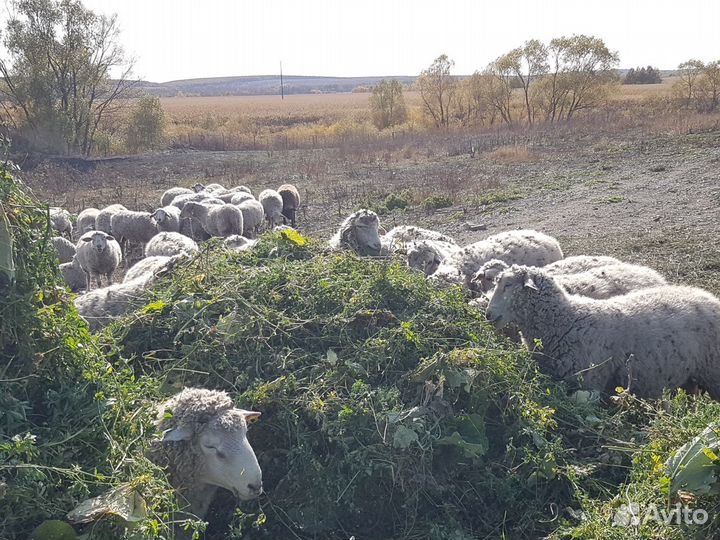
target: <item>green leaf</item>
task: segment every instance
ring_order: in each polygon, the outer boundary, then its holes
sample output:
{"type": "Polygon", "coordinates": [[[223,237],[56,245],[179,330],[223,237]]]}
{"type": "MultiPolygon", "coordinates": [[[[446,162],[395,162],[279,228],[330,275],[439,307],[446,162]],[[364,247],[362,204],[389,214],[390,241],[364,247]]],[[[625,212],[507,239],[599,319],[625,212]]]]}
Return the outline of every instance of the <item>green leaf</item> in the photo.
{"type": "Polygon", "coordinates": [[[456,417],[455,422],[455,426],[456,430],[449,436],[442,437],[436,441],[437,444],[446,445],[453,445],[459,448],[469,457],[481,457],[487,452],[489,445],[485,432],[485,427],[484,416],[477,414],[470,414],[456,417]]]}
{"type": "Polygon", "coordinates": [[[305,245],[307,241],[301,234],[294,230],[290,229],[281,231],[281,236],[287,240],[291,241],[291,242],[300,247],[305,245]]]}
{"type": "Polygon", "coordinates": [[[678,449],[666,462],[666,467],[671,480],[670,493],[674,494],[681,490],[700,495],[701,494],[720,493],[720,484],[717,477],[718,470],[717,455],[720,451],[720,438],[718,434],[718,424],[711,424],[695,438],[678,449]]]}
{"type": "Polygon", "coordinates": [[[415,431],[402,425],[397,427],[393,439],[393,446],[396,448],[405,449],[414,443],[418,442],[418,435],[415,431]]]}
{"type": "Polygon", "coordinates": [[[162,312],[167,305],[167,303],[161,300],[159,300],[148,305],[144,309],[142,313],[147,314],[155,312],[162,312]]]}

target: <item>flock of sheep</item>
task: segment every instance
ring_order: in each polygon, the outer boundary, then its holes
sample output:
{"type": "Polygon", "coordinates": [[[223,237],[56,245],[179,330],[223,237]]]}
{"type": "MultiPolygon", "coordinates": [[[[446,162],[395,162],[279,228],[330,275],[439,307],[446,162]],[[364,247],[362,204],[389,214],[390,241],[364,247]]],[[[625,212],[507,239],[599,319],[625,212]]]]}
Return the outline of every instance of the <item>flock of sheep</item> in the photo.
{"type": "MultiPolygon", "coordinates": [[[[565,258],[557,239],[533,230],[506,231],[462,247],[442,233],[413,226],[400,226],[384,233],[376,213],[364,209],[347,216],[329,242],[331,249],[352,250],[361,255],[403,257],[411,268],[425,274],[437,286],[457,285],[468,289],[473,297],[472,304],[485,311],[488,321],[511,338],[520,340],[535,353],[541,366],[553,376],[578,382],[590,389],[611,394],[618,385],[641,397],[659,397],[665,389],[705,390],[715,399],[720,399],[720,299],[699,288],[671,285],[654,270],[605,256],[578,256],[565,258]]],[[[94,330],[130,310],[134,299],[159,276],[198,249],[198,243],[212,236],[224,236],[226,248],[241,250],[250,249],[264,222],[268,228],[295,224],[295,214],[301,200],[293,185],[263,191],[256,200],[245,186],[228,190],[216,184],[197,185],[193,189],[173,188],[163,194],[160,207],[152,213],[130,211],[116,204],[102,210],[86,209],[77,217],[75,245],[61,237],[54,239],[65,279],[72,290],[86,289],[75,301],[78,311],[94,330]],[[112,283],[113,273],[135,244],[141,246],[144,258],[128,269],[122,283],[112,283]],[[94,278],[99,288],[91,289],[94,278]]],[[[228,394],[204,389],[186,389],[161,406],[157,424],[164,436],[155,443],[151,458],[167,467],[172,481],[193,514],[203,518],[215,490],[222,486],[243,500],[255,497],[262,492],[262,473],[246,436],[248,423],[261,414],[235,408],[228,394]]],[[[69,217],[62,209],[51,210],[52,226],[62,234],[72,234],[69,217]]]]}

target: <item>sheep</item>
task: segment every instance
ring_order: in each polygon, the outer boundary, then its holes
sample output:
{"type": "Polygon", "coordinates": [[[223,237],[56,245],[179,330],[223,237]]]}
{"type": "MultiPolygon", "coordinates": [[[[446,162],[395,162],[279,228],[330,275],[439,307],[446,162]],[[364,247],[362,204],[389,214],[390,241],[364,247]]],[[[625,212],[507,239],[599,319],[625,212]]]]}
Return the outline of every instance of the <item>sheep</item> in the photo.
{"type": "MultiPolygon", "coordinates": [[[[571,294],[577,294],[597,299],[604,299],[625,294],[631,291],[668,284],[665,278],[651,268],[621,262],[613,264],[591,268],[583,272],[554,275],[558,284],[571,294]]],[[[494,259],[482,266],[472,279],[471,289],[483,292],[489,291],[498,275],[509,267],[505,262],[494,259]]],[[[545,270],[548,275],[553,275],[546,266],[545,270]]]]}
{"type": "Polygon", "coordinates": [[[86,286],[87,282],[86,276],[76,255],[70,262],[60,264],[60,271],[64,281],[68,287],[73,292],[78,292],[86,286]]]}
{"type": "Polygon", "coordinates": [[[123,256],[126,257],[130,244],[139,244],[143,246],[154,236],[158,233],[158,226],[152,215],[147,212],[143,212],[124,210],[113,215],[111,219],[111,227],[113,234],[119,241],[122,248],[123,256]]]}
{"type": "Polygon", "coordinates": [[[209,205],[192,201],[185,204],[181,212],[181,217],[197,218],[205,231],[212,236],[227,237],[235,234],[242,235],[243,231],[243,215],[239,208],[231,204],[215,205],[209,205]]]}
{"type": "Polygon", "coordinates": [[[461,284],[469,287],[471,278],[483,264],[492,259],[498,259],[510,264],[523,264],[535,266],[544,266],[563,258],[562,250],[557,240],[545,234],[532,230],[514,230],[500,233],[466,246],[458,252],[445,259],[429,279],[437,284],[461,284]]]}
{"type": "Polygon", "coordinates": [[[370,210],[365,209],[361,209],[347,217],[343,222],[338,230],[329,241],[330,247],[336,249],[351,248],[361,255],[379,255],[382,247],[379,231],[379,219],[376,213],[370,210]]]}
{"type": "Polygon", "coordinates": [[[152,238],[146,245],[144,250],[146,257],[161,255],[166,256],[171,256],[184,253],[190,255],[196,253],[199,249],[197,243],[190,238],[182,234],[175,232],[160,232],[152,238]]]}
{"type": "Polygon", "coordinates": [[[91,230],[96,230],[96,220],[100,210],[96,208],[86,208],[79,213],[76,222],[76,235],[81,236],[91,230]]]}
{"type": "Polygon", "coordinates": [[[188,252],[183,252],[176,255],[169,256],[163,255],[157,255],[149,256],[139,261],[128,270],[124,277],[123,282],[127,283],[147,274],[156,275],[164,274],[173,269],[178,262],[185,260],[188,256],[188,252]]]}
{"type": "Polygon", "coordinates": [[[543,269],[514,265],[499,275],[496,287],[486,311],[487,319],[499,329],[508,324],[516,324],[526,345],[541,341],[542,349],[537,354],[542,367],[555,377],[563,379],[581,378],[586,387],[607,392],[621,385],[642,398],[659,398],[664,388],[676,388],[695,381],[715,399],[720,400],[720,299],[701,289],[684,286],[663,286],[644,289],[603,300],[568,294],[554,277],[547,274],[543,269]]]}
{"type": "Polygon", "coordinates": [[[160,203],[162,207],[168,206],[177,196],[184,194],[191,194],[195,193],[192,189],[180,187],[174,187],[165,191],[161,196],[160,203]]]}
{"type": "Polygon", "coordinates": [[[196,183],[192,188],[196,193],[203,192],[203,191],[207,193],[223,192],[227,191],[223,186],[217,183],[212,183],[206,186],[201,183],[196,183]]]}
{"type": "Polygon", "coordinates": [[[250,196],[250,198],[254,198],[250,192],[249,188],[245,186],[239,186],[220,192],[214,192],[213,195],[218,198],[222,200],[226,203],[232,203],[232,198],[236,195],[240,193],[250,196]]]}
{"type": "Polygon", "coordinates": [[[256,499],[262,492],[262,472],[254,452],[247,438],[248,424],[258,419],[262,413],[236,408],[231,398],[226,392],[195,388],[186,388],[158,407],[156,426],[162,435],[152,442],[148,455],[149,459],[158,465],[166,467],[170,481],[177,493],[187,504],[187,510],[199,518],[204,518],[218,488],[228,489],[240,500],[256,499]]]}
{"type": "Polygon", "coordinates": [[[281,212],[283,217],[283,223],[286,224],[288,220],[294,229],[296,224],[296,212],[300,205],[300,196],[296,187],[292,184],[282,184],[277,191],[281,196],[283,203],[283,207],[281,212]]]}
{"type": "Polygon", "coordinates": [[[245,200],[236,206],[241,211],[243,218],[243,235],[249,238],[255,238],[259,232],[263,222],[264,216],[264,209],[261,203],[253,198],[249,200],[245,200]]]}
{"type": "Polygon", "coordinates": [[[282,214],[283,204],[283,200],[281,196],[277,191],[270,189],[266,189],[259,194],[258,201],[263,205],[266,220],[270,229],[282,223],[284,218],[282,214]]]}
{"type": "Polygon", "coordinates": [[[253,196],[243,191],[233,194],[230,200],[230,204],[238,205],[245,201],[250,200],[255,200],[253,196]]]}
{"type": "Polygon", "coordinates": [[[49,207],[49,217],[51,226],[62,236],[67,236],[67,238],[72,238],[73,227],[70,213],[65,209],[58,207],[49,207]]]}
{"type": "Polygon", "coordinates": [[[593,256],[582,255],[564,258],[547,265],[544,268],[547,273],[553,275],[568,274],[584,272],[593,268],[614,264],[620,264],[623,262],[613,257],[605,256],[593,256]]]}
{"type": "Polygon", "coordinates": [[[60,263],[66,263],[71,262],[76,252],[76,248],[74,244],[67,239],[61,236],[52,237],[51,241],[54,248],[57,252],[60,263]]]}
{"type": "Polygon", "coordinates": [[[197,192],[199,193],[183,194],[179,195],[171,201],[170,206],[174,206],[182,210],[184,204],[191,201],[200,202],[204,202],[207,204],[226,204],[222,200],[217,198],[210,194],[205,192],[197,192]]]}
{"type": "Polygon", "coordinates": [[[251,240],[246,237],[238,235],[234,235],[227,237],[224,241],[224,245],[229,249],[236,251],[246,251],[252,248],[256,244],[257,240],[251,240]]]}
{"type": "Polygon", "coordinates": [[[453,244],[457,244],[454,239],[437,231],[426,229],[420,227],[403,225],[395,227],[382,236],[383,245],[391,245],[404,244],[412,241],[423,240],[435,240],[453,244]]]}
{"type": "Polygon", "coordinates": [[[459,252],[462,248],[456,244],[440,240],[425,239],[409,242],[406,246],[407,265],[413,269],[422,271],[428,276],[436,272],[442,262],[447,258],[459,252]]]}
{"type": "Polygon", "coordinates": [[[122,204],[113,204],[100,210],[96,218],[95,229],[112,235],[111,222],[112,216],[118,212],[128,210],[122,204]]]}
{"type": "Polygon", "coordinates": [[[157,229],[161,232],[180,232],[180,209],[175,206],[168,205],[157,209],[151,214],[157,225],[157,229]]]}
{"type": "Polygon", "coordinates": [[[108,284],[112,284],[112,275],[119,265],[122,259],[122,254],[120,246],[114,237],[102,231],[89,231],[82,236],[78,242],[76,249],[77,250],[76,257],[86,275],[86,290],[90,292],[91,286],[91,277],[95,276],[98,286],[102,287],[101,275],[107,276],[108,284]]]}

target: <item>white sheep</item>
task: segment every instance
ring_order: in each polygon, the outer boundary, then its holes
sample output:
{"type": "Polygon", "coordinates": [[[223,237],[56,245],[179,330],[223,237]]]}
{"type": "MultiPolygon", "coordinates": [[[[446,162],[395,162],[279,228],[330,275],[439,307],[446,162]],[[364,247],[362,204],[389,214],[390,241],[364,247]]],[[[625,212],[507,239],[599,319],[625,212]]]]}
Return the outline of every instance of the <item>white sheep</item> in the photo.
{"type": "Polygon", "coordinates": [[[428,276],[436,272],[439,267],[444,260],[460,252],[462,248],[453,242],[448,242],[440,240],[423,239],[409,242],[405,247],[408,267],[424,272],[428,276]]]}
{"type": "Polygon", "coordinates": [[[250,200],[256,200],[251,194],[241,191],[233,194],[230,200],[230,204],[238,205],[245,201],[250,200]]]}
{"type": "Polygon", "coordinates": [[[87,278],[86,274],[83,270],[77,257],[74,257],[71,262],[64,263],[60,264],[60,271],[64,281],[68,287],[73,292],[77,292],[87,286],[87,278]]]}
{"type": "Polygon", "coordinates": [[[100,210],[96,218],[95,230],[97,230],[112,234],[111,223],[112,216],[121,211],[128,210],[122,204],[114,204],[100,210]]]}
{"type": "Polygon", "coordinates": [[[226,203],[232,203],[232,199],[236,194],[242,193],[246,195],[250,195],[251,198],[253,198],[248,187],[244,186],[237,186],[220,192],[220,191],[213,192],[214,196],[221,199],[226,203]]]}
{"type": "Polygon", "coordinates": [[[186,501],[187,511],[199,518],[204,518],[218,488],[228,489],[240,500],[254,499],[262,493],[262,472],[254,452],[247,438],[248,423],[258,419],[261,413],[236,408],[230,396],[225,392],[196,388],[186,388],[158,407],[156,426],[162,435],[151,444],[148,456],[155,463],[166,468],[171,482],[180,499],[186,501]]]}
{"type": "Polygon", "coordinates": [[[169,205],[157,209],[151,214],[157,225],[158,230],[161,232],[167,231],[168,232],[179,232],[181,220],[180,215],[180,209],[175,206],[169,205]]]}
{"type": "Polygon", "coordinates": [[[106,276],[108,284],[112,283],[113,274],[122,260],[121,248],[114,237],[102,231],[89,231],[80,238],[76,247],[76,257],[86,276],[86,290],[91,291],[91,279],[94,275],[98,286],[102,288],[102,281],[101,276],[106,276]]]}
{"type": "Polygon", "coordinates": [[[171,206],[175,206],[182,210],[184,204],[191,201],[198,202],[204,202],[208,204],[226,204],[222,200],[217,198],[210,194],[205,192],[200,192],[196,193],[184,194],[179,195],[172,200],[170,204],[171,206]]]}
{"type": "Polygon", "coordinates": [[[527,346],[533,346],[537,339],[543,345],[537,355],[542,367],[558,378],[573,379],[580,377],[586,387],[612,393],[615,387],[625,387],[640,397],[653,398],[660,397],[664,388],[677,388],[695,381],[715,399],[720,399],[720,300],[702,289],[683,286],[662,286],[639,290],[604,300],[599,300],[567,293],[556,280],[542,269],[515,265],[500,274],[486,313],[488,320],[499,328],[507,324],[516,324],[527,346]]]}
{"type": "Polygon", "coordinates": [[[283,222],[282,208],[283,210],[283,200],[281,196],[277,191],[270,189],[266,189],[259,194],[258,201],[262,204],[269,230],[278,225],[283,222]]]}
{"type": "Polygon", "coordinates": [[[561,259],[545,266],[544,268],[547,273],[551,275],[570,274],[584,272],[593,268],[614,264],[620,264],[623,262],[613,257],[605,256],[595,256],[582,255],[578,256],[573,256],[561,259]]]}
{"type": "Polygon", "coordinates": [[[279,187],[277,191],[281,196],[283,203],[282,213],[283,217],[283,223],[286,224],[288,220],[294,229],[296,224],[296,214],[297,210],[300,206],[300,196],[296,187],[292,184],[284,184],[279,187]]]}
{"type": "Polygon", "coordinates": [[[341,249],[348,248],[352,249],[361,255],[379,255],[382,247],[379,231],[379,219],[376,213],[370,210],[365,209],[361,209],[347,217],[340,226],[338,230],[329,241],[330,247],[334,249],[341,249]]]}
{"type": "Polygon", "coordinates": [[[225,187],[217,183],[213,183],[206,185],[201,184],[203,183],[197,183],[191,188],[196,192],[202,192],[213,193],[218,192],[218,193],[227,191],[225,187]]]}
{"type": "Polygon", "coordinates": [[[482,265],[492,259],[498,259],[510,264],[523,264],[541,267],[563,258],[563,252],[557,240],[543,233],[532,230],[512,230],[493,235],[481,241],[465,246],[460,251],[445,259],[440,265],[435,273],[431,275],[429,279],[437,284],[462,284],[468,287],[472,278],[482,265]]]}
{"type": "Polygon", "coordinates": [[[177,255],[171,256],[159,255],[149,256],[139,261],[128,270],[124,277],[123,282],[127,283],[147,274],[155,275],[158,274],[164,274],[173,269],[178,262],[187,258],[187,253],[184,252],[177,255]]]}
{"type": "Polygon", "coordinates": [[[196,193],[192,190],[187,188],[179,187],[174,187],[165,191],[162,195],[160,201],[161,206],[164,207],[170,205],[173,200],[178,196],[184,194],[189,194],[196,193]]]}
{"type": "Polygon", "coordinates": [[[51,239],[52,244],[58,255],[59,263],[66,263],[71,262],[76,253],[76,246],[67,239],[61,236],[58,236],[51,239]]]}
{"type": "Polygon", "coordinates": [[[237,234],[242,236],[243,230],[243,215],[239,208],[231,204],[212,205],[190,201],[185,204],[181,212],[181,217],[186,218],[194,218],[198,220],[206,232],[212,236],[226,237],[237,234]]]}
{"type": "Polygon", "coordinates": [[[109,324],[118,318],[126,314],[142,303],[144,297],[143,293],[145,289],[152,285],[158,276],[156,272],[146,272],[133,280],[90,291],[76,298],[74,304],[79,314],[88,324],[91,331],[96,331],[109,324]]]}
{"type": "Polygon", "coordinates": [[[67,236],[67,238],[72,238],[73,227],[70,213],[65,209],[58,207],[49,207],[49,213],[50,221],[52,228],[56,230],[61,236],[67,236]]]}
{"type": "Polygon", "coordinates": [[[190,238],[182,234],[175,232],[161,232],[156,235],[146,244],[144,252],[147,257],[155,256],[159,255],[168,256],[183,254],[191,255],[198,252],[199,248],[196,242],[190,238]]]}
{"type": "Polygon", "coordinates": [[[76,222],[76,228],[75,226],[76,235],[81,236],[91,230],[96,230],[96,220],[100,210],[96,208],[86,208],[79,213],[76,222]]]}
{"type": "Polygon", "coordinates": [[[243,216],[243,235],[249,238],[255,238],[259,232],[264,220],[264,209],[261,203],[252,198],[237,204],[237,207],[241,212],[243,216]]]}
{"type": "MultiPolygon", "coordinates": [[[[455,240],[451,237],[437,231],[422,228],[415,226],[401,225],[403,226],[396,226],[381,237],[384,246],[401,246],[409,242],[421,240],[433,240],[440,241],[452,244],[456,244],[455,240]]],[[[391,247],[390,251],[394,251],[391,247]]]]}
{"type": "Polygon", "coordinates": [[[224,241],[224,245],[229,249],[236,251],[246,251],[252,248],[256,244],[257,240],[251,240],[246,237],[238,235],[234,235],[227,237],[224,241]]]}
{"type": "MultiPolygon", "coordinates": [[[[654,270],[644,266],[619,262],[596,267],[592,267],[585,271],[575,273],[554,275],[556,282],[564,288],[569,294],[577,294],[597,299],[604,299],[624,294],[636,290],[659,286],[667,284],[666,279],[654,270]]],[[[471,289],[481,292],[486,292],[490,291],[498,275],[510,267],[502,261],[493,259],[481,267],[472,279],[471,289]]],[[[549,275],[553,275],[545,266],[544,271],[549,275]]]]}
{"type": "Polygon", "coordinates": [[[133,244],[138,244],[144,247],[150,239],[158,233],[158,226],[151,213],[145,212],[123,210],[112,215],[111,220],[111,225],[112,233],[120,243],[124,257],[127,256],[129,248],[133,244]]]}

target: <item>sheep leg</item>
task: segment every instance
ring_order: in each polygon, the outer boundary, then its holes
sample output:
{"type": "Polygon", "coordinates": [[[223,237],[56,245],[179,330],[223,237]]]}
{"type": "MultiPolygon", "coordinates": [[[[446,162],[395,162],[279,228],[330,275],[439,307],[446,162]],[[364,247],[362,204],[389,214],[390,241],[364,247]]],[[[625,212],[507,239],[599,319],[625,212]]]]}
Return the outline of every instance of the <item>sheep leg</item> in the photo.
{"type": "Polygon", "coordinates": [[[91,277],[89,272],[83,272],[85,273],[86,281],[86,292],[89,292],[91,289],[91,277]]]}

